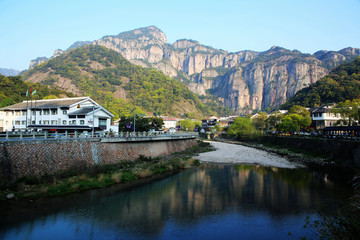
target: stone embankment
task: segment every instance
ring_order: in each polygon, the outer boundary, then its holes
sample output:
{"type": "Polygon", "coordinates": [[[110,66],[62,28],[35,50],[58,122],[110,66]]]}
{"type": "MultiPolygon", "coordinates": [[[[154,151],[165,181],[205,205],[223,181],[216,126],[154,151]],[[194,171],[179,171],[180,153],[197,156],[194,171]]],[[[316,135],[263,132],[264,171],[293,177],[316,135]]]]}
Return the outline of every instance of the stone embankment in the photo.
{"type": "Polygon", "coordinates": [[[101,139],[73,139],[28,141],[6,142],[0,143],[0,182],[8,182],[15,181],[23,177],[38,177],[46,175],[50,176],[60,172],[83,169],[99,164],[114,164],[123,161],[135,160],[141,156],[150,157],[155,157],[172,153],[182,151],[197,144],[196,137],[188,137],[178,138],[170,137],[168,138],[164,137],[155,141],[151,141],[151,139],[147,139],[132,141],[129,138],[127,141],[114,139],[106,141],[101,141],[101,139]]]}

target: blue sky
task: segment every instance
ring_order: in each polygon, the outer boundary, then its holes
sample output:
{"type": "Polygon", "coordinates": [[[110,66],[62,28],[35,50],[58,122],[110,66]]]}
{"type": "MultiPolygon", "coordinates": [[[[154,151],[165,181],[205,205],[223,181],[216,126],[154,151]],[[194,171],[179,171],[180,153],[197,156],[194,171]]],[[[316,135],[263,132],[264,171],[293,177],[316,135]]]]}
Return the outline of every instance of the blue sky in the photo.
{"type": "Polygon", "coordinates": [[[92,41],[107,35],[115,35],[121,32],[147,26],[154,25],[161,29],[166,35],[170,44],[179,39],[186,38],[196,40],[203,44],[232,52],[244,50],[264,51],[275,45],[290,49],[297,49],[306,53],[313,53],[319,50],[339,50],[346,47],[360,47],[360,0],[250,0],[215,0],[198,1],[194,0],[171,1],[167,0],[126,0],[101,0],[96,1],[88,0],[0,0],[0,68],[12,68],[20,70],[26,69],[32,59],[43,56],[50,57],[56,49],[66,49],[73,43],[77,41],[92,41]]]}

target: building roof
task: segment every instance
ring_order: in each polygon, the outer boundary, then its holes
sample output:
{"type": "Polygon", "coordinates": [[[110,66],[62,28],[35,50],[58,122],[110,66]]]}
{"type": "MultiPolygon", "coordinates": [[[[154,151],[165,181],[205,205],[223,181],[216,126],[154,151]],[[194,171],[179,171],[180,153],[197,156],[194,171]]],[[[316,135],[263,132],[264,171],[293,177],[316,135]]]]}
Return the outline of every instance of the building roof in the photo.
{"type": "MultiPolygon", "coordinates": [[[[82,107],[78,110],[67,114],[70,116],[71,115],[85,115],[93,111],[93,107],[82,107]]],[[[95,107],[95,111],[99,108],[95,107]]]]}
{"type": "Polygon", "coordinates": [[[326,105],[318,107],[317,107],[310,110],[311,113],[327,113],[332,111],[330,110],[332,110],[334,106],[331,106],[326,105]]]}
{"type": "MultiPolygon", "coordinates": [[[[57,99],[37,100],[33,100],[32,103],[32,108],[43,109],[48,109],[62,107],[69,107],[77,103],[91,98],[89,97],[78,97],[76,98],[63,98],[57,99]]],[[[30,107],[31,104],[30,101],[24,101],[21,103],[19,103],[5,107],[1,108],[0,110],[25,110],[30,107]]]]}
{"type": "Polygon", "coordinates": [[[162,117],[163,121],[178,121],[178,119],[176,118],[166,117],[162,117]]]}

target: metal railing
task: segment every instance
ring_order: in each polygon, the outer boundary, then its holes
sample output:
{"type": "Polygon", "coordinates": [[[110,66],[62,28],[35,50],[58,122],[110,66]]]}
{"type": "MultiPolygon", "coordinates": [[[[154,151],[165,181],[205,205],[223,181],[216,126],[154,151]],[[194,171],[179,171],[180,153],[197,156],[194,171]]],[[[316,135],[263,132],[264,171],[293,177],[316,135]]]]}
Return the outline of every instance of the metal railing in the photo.
{"type": "Polygon", "coordinates": [[[53,132],[55,133],[44,132],[10,132],[0,133],[0,142],[9,141],[20,141],[43,140],[47,140],[70,139],[93,138],[108,138],[112,137],[123,138],[145,137],[170,136],[198,136],[198,132],[175,132],[173,133],[161,131],[137,132],[122,132],[118,133],[104,132],[94,132],[94,136],[92,136],[92,133],[82,132],[75,132],[69,133],[68,132],[62,133],[53,132]]]}

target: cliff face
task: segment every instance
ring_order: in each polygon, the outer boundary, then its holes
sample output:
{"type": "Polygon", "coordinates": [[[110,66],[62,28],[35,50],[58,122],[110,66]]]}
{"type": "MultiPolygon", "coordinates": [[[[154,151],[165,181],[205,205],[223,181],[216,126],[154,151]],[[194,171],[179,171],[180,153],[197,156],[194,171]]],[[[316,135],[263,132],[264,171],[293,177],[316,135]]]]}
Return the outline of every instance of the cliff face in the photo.
{"type": "MultiPolygon", "coordinates": [[[[273,47],[266,52],[243,51],[232,53],[202,45],[197,41],[182,39],[168,45],[166,35],[156,27],[152,26],[122,33],[115,36],[106,36],[90,44],[104,46],[117,52],[133,63],[145,67],[154,67],[170,77],[176,78],[188,85],[189,89],[200,95],[213,94],[225,105],[238,112],[250,112],[256,109],[274,108],[279,106],[301,89],[323,77],[334,67],[345,61],[350,61],[360,54],[360,49],[348,48],[338,51],[320,51],[312,55],[302,53],[296,50],[292,51],[278,47],[273,47]]],[[[86,44],[90,42],[80,42],[86,44]]]]}

